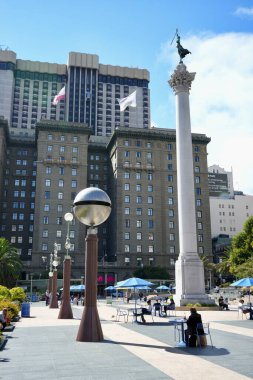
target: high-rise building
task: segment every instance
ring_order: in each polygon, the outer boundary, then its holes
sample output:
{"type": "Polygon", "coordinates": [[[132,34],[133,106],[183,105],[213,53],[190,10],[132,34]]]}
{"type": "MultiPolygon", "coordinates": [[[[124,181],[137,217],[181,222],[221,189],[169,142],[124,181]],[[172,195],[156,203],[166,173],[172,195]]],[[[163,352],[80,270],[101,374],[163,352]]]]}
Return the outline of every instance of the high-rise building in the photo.
{"type": "MultiPolygon", "coordinates": [[[[64,214],[71,211],[75,195],[85,187],[96,186],[106,191],[112,200],[112,212],[108,220],[98,228],[99,239],[98,268],[98,283],[102,286],[131,275],[136,268],[144,266],[160,266],[169,270],[171,282],[174,278],[174,265],[179,252],[177,196],[176,131],[171,129],[150,128],[149,73],[145,70],[99,64],[98,56],[78,53],[70,53],[67,65],[18,60],[14,52],[0,50],[0,114],[5,118],[0,118],[0,222],[1,236],[5,237],[17,248],[23,262],[23,277],[30,273],[43,273],[45,257],[48,261],[56,241],[60,256],[64,254],[67,229],[64,214]],[[118,100],[137,90],[137,107],[128,107],[120,113],[118,100]],[[55,107],[52,103],[53,99],[64,85],[67,95],[55,107]]],[[[211,139],[202,134],[192,134],[198,254],[212,257],[207,162],[207,145],[211,139]]],[[[71,254],[73,259],[72,276],[79,279],[84,273],[84,259],[85,227],[74,219],[70,226],[71,254]]]]}
{"type": "Polygon", "coordinates": [[[134,128],[150,128],[149,72],[144,69],[132,68],[101,64],[97,55],[70,52],[67,65],[17,59],[15,52],[7,50],[0,50],[0,114],[7,119],[11,135],[23,138],[34,138],[35,124],[42,119],[53,120],[63,120],[78,123],[84,123],[92,129],[93,134],[102,136],[111,135],[115,128],[122,126],[134,128]],[[118,100],[125,97],[137,90],[137,107],[127,109],[121,113],[118,100]],[[66,98],[56,105],[52,104],[54,98],[65,85],[66,98]]]}

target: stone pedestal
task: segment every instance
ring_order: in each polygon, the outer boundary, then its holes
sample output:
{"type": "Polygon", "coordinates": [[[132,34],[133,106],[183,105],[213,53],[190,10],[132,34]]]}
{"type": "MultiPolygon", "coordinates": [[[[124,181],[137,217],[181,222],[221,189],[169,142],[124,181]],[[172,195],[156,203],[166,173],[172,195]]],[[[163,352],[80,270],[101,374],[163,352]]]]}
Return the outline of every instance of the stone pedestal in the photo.
{"type": "Polygon", "coordinates": [[[86,239],[85,267],[85,305],[76,340],[82,342],[96,342],[104,340],[100,321],[97,308],[97,268],[98,246],[97,230],[94,228],[89,228],[86,239]]]}
{"type": "Polygon", "coordinates": [[[195,205],[194,182],[193,168],[192,145],[189,98],[189,92],[191,84],[195,77],[195,73],[189,73],[182,62],[177,67],[170,79],[169,83],[175,93],[176,99],[176,136],[177,158],[177,175],[178,197],[179,242],[180,251],[175,270],[176,288],[176,293],[175,300],[177,305],[184,305],[191,303],[203,302],[208,303],[209,299],[205,293],[204,272],[203,263],[199,257],[197,250],[196,215],[195,205]]]}
{"type": "Polygon", "coordinates": [[[64,262],[63,275],[63,288],[62,301],[59,312],[58,319],[73,319],[73,314],[70,301],[70,288],[71,268],[71,257],[69,256],[65,256],[64,262]]]}

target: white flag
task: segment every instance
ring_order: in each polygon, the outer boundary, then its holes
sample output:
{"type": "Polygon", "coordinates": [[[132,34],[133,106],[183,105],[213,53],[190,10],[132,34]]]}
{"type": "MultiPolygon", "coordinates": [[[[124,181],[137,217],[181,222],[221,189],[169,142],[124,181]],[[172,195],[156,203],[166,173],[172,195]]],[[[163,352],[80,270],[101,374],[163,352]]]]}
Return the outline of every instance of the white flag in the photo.
{"type": "Polygon", "coordinates": [[[54,99],[52,103],[53,105],[57,105],[59,102],[61,100],[65,98],[65,85],[60,91],[54,98],[54,99]]]}
{"type": "Polygon", "coordinates": [[[135,107],[136,107],[136,91],[133,92],[133,93],[126,97],[118,100],[120,106],[120,110],[121,112],[125,110],[128,106],[135,107]]]}

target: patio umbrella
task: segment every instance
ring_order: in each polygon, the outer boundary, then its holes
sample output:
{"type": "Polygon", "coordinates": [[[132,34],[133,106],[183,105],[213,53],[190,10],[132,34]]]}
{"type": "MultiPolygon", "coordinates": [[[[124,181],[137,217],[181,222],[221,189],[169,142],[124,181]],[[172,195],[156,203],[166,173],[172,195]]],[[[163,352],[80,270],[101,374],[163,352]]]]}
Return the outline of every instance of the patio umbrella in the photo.
{"type": "MultiPolygon", "coordinates": [[[[248,287],[253,286],[253,278],[247,277],[248,278],[244,278],[237,281],[231,284],[230,286],[239,287],[248,287]]],[[[249,293],[249,303],[250,301],[250,291],[249,293]]]]}
{"type": "Polygon", "coordinates": [[[170,288],[164,285],[162,285],[156,288],[158,290],[169,290],[170,288]]]}
{"type": "MultiPolygon", "coordinates": [[[[141,288],[139,287],[155,285],[154,284],[141,278],[133,277],[128,279],[127,280],[118,282],[115,286],[116,289],[125,288],[133,288],[135,292],[137,290],[135,289],[139,289],[141,288]]],[[[136,305],[137,299],[135,294],[135,296],[135,308],[136,310],[136,305]]]]}
{"type": "Polygon", "coordinates": [[[115,290],[115,287],[113,286],[109,286],[104,289],[106,290],[115,290]]]}
{"type": "Polygon", "coordinates": [[[83,284],[79,285],[74,285],[70,286],[70,291],[75,292],[79,292],[84,290],[85,289],[85,285],[81,285],[83,284]]]}

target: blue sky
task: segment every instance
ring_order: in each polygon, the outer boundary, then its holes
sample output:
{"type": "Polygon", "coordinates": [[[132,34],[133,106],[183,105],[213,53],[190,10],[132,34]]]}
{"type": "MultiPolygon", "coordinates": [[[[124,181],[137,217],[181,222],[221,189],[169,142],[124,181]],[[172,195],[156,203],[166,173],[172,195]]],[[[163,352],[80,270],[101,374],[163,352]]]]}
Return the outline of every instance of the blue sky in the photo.
{"type": "Polygon", "coordinates": [[[250,153],[253,146],[253,118],[251,112],[253,108],[252,92],[253,84],[253,1],[237,0],[183,0],[179,2],[168,0],[75,0],[71,1],[63,0],[26,1],[1,0],[0,44],[16,52],[17,58],[62,63],[66,63],[69,51],[97,54],[101,63],[142,68],[150,70],[151,110],[151,118],[158,127],[167,128],[175,128],[175,101],[174,96],[167,82],[178,63],[178,59],[175,42],[171,47],[170,43],[177,27],[181,38],[181,43],[193,53],[183,60],[189,71],[197,73],[193,83],[190,98],[192,131],[207,134],[212,140],[208,147],[208,165],[218,164],[226,170],[233,170],[235,188],[253,196],[253,181],[252,177],[253,157],[250,153]]]}

